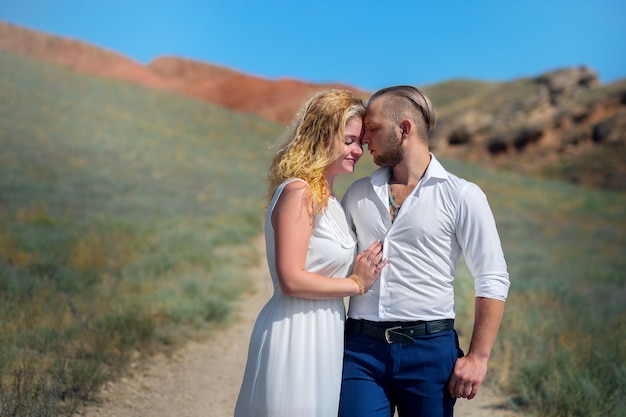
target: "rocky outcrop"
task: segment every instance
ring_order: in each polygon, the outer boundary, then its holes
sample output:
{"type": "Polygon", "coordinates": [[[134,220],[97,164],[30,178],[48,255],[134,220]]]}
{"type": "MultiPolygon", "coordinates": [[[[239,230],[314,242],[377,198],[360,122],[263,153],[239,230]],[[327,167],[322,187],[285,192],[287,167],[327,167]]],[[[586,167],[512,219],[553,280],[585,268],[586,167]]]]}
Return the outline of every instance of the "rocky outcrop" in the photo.
{"type": "MultiPolygon", "coordinates": [[[[555,164],[573,163],[591,153],[600,151],[625,155],[620,159],[612,158],[612,164],[621,165],[606,168],[621,171],[626,165],[626,80],[602,86],[595,72],[584,66],[550,72],[531,79],[522,79],[492,86],[474,97],[471,105],[450,110],[446,107],[438,110],[439,120],[431,138],[431,147],[444,156],[529,173],[553,171],[555,164]]],[[[623,180],[613,179],[607,183],[606,176],[583,175],[576,178],[586,178],[577,181],[600,187],[622,188],[623,180]],[[597,183],[599,176],[605,179],[597,183]]],[[[579,170],[584,164],[576,163],[579,170]]]]}
{"type": "Polygon", "coordinates": [[[563,99],[571,97],[584,92],[589,89],[600,85],[597,73],[586,67],[583,66],[575,68],[558,70],[544,74],[534,79],[534,82],[542,87],[542,91],[552,106],[558,106],[563,99]]]}

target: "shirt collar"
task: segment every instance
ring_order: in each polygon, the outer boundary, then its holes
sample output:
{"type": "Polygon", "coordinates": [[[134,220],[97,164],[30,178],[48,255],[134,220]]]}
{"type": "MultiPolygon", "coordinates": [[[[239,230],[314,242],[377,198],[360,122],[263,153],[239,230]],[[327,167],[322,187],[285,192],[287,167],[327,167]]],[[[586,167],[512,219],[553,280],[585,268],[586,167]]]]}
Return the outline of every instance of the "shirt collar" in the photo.
{"type": "Polygon", "coordinates": [[[430,179],[434,179],[447,180],[448,178],[448,173],[442,165],[436,158],[432,153],[430,153],[431,159],[426,171],[423,179],[425,184],[426,183],[430,182],[430,179]]]}

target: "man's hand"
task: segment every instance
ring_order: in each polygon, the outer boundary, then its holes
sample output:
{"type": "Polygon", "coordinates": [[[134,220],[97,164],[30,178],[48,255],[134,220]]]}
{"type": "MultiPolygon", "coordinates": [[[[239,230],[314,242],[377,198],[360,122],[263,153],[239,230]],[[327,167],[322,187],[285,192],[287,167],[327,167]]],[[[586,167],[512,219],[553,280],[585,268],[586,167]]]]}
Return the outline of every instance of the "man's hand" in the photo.
{"type": "Polygon", "coordinates": [[[469,351],[466,356],[458,359],[450,379],[448,387],[450,395],[455,398],[461,398],[474,399],[487,373],[487,366],[490,354],[497,335],[504,311],[504,301],[480,297],[475,299],[475,321],[469,351]]]}
{"type": "Polygon", "coordinates": [[[456,398],[467,398],[469,401],[475,397],[487,373],[487,360],[479,360],[468,355],[458,359],[450,379],[448,387],[450,395],[456,398]]]}

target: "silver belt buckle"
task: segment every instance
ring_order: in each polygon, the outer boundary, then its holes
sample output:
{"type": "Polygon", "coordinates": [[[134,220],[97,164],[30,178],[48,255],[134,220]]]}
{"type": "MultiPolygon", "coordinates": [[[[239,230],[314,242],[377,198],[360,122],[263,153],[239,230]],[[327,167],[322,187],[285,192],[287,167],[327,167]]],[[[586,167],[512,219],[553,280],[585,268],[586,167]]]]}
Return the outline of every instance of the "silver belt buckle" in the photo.
{"type": "Polygon", "coordinates": [[[388,344],[393,344],[393,342],[390,338],[390,336],[389,332],[392,331],[397,330],[402,328],[402,326],[395,326],[397,327],[386,328],[384,332],[385,340],[386,340],[388,344]]]}

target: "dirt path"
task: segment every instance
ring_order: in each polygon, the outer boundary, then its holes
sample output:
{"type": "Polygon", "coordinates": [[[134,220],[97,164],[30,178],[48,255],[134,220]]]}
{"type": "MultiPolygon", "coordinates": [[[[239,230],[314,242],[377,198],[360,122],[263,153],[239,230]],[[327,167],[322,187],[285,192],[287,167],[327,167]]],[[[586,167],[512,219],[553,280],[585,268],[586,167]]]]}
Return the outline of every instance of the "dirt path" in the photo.
{"type": "MultiPolygon", "coordinates": [[[[241,303],[237,319],[231,326],[217,331],[211,339],[202,343],[192,342],[171,356],[159,355],[142,364],[133,365],[132,375],[106,385],[99,396],[99,402],[79,410],[78,417],[228,417],[232,415],[244,370],[250,333],[257,314],[271,294],[272,287],[264,256],[260,265],[252,271],[254,281],[258,283],[257,291],[241,303]]],[[[504,401],[486,388],[482,388],[476,399],[459,401],[455,409],[456,416],[475,417],[522,417],[503,408],[504,401]]],[[[257,243],[260,251],[264,251],[263,241],[259,239],[257,243]]]]}

